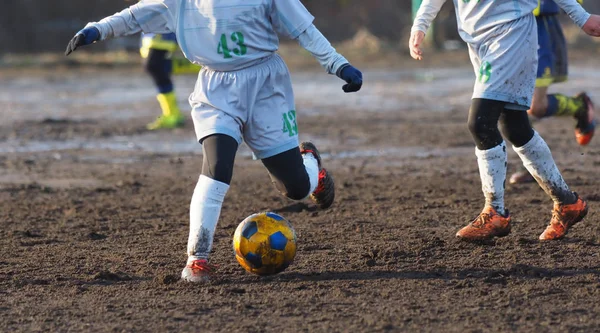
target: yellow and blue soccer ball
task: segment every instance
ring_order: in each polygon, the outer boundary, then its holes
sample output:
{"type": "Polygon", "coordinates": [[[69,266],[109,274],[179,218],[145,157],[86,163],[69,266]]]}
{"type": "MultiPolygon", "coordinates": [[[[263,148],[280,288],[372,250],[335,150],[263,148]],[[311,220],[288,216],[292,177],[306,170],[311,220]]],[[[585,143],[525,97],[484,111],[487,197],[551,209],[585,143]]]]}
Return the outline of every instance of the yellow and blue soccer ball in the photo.
{"type": "Polygon", "coordinates": [[[259,275],[271,275],[276,274],[286,269],[292,262],[296,254],[296,238],[295,231],[287,220],[280,215],[270,212],[264,212],[251,215],[242,221],[236,229],[233,240],[233,246],[236,258],[242,267],[249,272],[259,275]]]}

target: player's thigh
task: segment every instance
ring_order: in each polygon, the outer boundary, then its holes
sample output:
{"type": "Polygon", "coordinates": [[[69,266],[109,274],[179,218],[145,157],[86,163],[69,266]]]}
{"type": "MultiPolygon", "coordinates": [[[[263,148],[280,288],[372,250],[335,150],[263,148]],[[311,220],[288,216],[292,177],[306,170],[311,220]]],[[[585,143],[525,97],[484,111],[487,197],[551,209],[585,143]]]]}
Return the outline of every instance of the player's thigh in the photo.
{"type": "Polygon", "coordinates": [[[536,87],[547,87],[553,83],[555,75],[555,57],[553,45],[550,32],[551,33],[550,16],[541,16],[536,18],[537,23],[538,45],[537,53],[538,55],[538,63],[536,81],[536,87]]]}
{"type": "Polygon", "coordinates": [[[241,144],[243,137],[242,135],[247,117],[244,107],[245,102],[244,97],[245,86],[237,78],[234,73],[219,72],[208,70],[203,68],[200,72],[198,78],[194,91],[189,97],[189,101],[192,108],[191,113],[197,138],[200,141],[209,135],[220,134],[228,135],[241,144]]]}
{"type": "Polygon", "coordinates": [[[192,118],[196,135],[198,141],[202,142],[206,137],[217,134],[222,134],[231,137],[237,141],[238,145],[242,143],[242,122],[237,118],[224,110],[218,109],[211,105],[206,103],[198,103],[196,104],[192,104],[192,118]]]}
{"type": "Polygon", "coordinates": [[[228,135],[220,134],[214,134],[203,138],[201,142],[203,147],[203,159],[202,174],[212,179],[228,184],[230,184],[233,172],[234,162],[238,146],[238,141],[228,135]]]}
{"type": "Polygon", "coordinates": [[[538,46],[535,18],[527,16],[506,24],[498,28],[498,33],[490,37],[482,43],[478,55],[481,62],[480,68],[476,71],[477,77],[474,87],[473,98],[487,99],[507,102],[507,108],[525,110],[529,109],[535,84],[537,64],[537,56],[536,51],[538,46]]]}
{"type": "Polygon", "coordinates": [[[554,65],[553,70],[554,82],[563,82],[567,80],[568,72],[568,63],[567,44],[558,16],[550,16],[548,22],[548,31],[552,47],[554,65]]]}
{"type": "Polygon", "coordinates": [[[294,97],[289,73],[279,55],[268,64],[270,70],[264,76],[258,75],[252,90],[251,111],[244,127],[244,139],[258,159],[264,159],[292,149],[298,147],[298,134],[297,115],[294,104],[294,97]]]}

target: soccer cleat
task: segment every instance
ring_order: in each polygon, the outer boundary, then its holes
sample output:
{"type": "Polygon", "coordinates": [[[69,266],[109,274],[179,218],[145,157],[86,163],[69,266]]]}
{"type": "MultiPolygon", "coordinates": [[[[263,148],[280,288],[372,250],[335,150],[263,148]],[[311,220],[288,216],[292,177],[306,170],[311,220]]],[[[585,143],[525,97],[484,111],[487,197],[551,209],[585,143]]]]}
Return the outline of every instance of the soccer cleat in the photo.
{"type": "Polygon", "coordinates": [[[213,268],[208,264],[207,260],[201,259],[197,259],[199,260],[194,260],[188,263],[182,272],[181,277],[184,281],[191,282],[205,282],[209,281],[213,268]]]}
{"type": "Polygon", "coordinates": [[[318,184],[315,190],[310,195],[310,197],[320,209],[324,209],[328,208],[333,204],[335,196],[335,191],[334,180],[330,173],[324,168],[322,166],[320,154],[314,144],[307,142],[300,143],[301,154],[311,153],[316,159],[319,167],[318,184]]]}
{"type": "Polygon", "coordinates": [[[461,239],[469,241],[480,241],[492,239],[494,237],[503,237],[508,235],[512,229],[510,224],[511,220],[508,210],[505,217],[497,213],[493,207],[488,206],[484,208],[477,218],[468,225],[457,232],[456,236],[461,239]]]}
{"type": "Polygon", "coordinates": [[[181,114],[173,116],[167,116],[163,115],[159,117],[153,122],[148,124],[147,127],[148,130],[167,129],[171,129],[178,128],[183,126],[185,121],[184,117],[181,114]]]}
{"type": "Polygon", "coordinates": [[[573,193],[577,196],[577,200],[574,204],[565,205],[555,204],[554,206],[552,218],[549,224],[545,230],[540,236],[539,239],[543,241],[562,239],[567,233],[569,228],[579,222],[587,215],[588,209],[587,203],[575,193],[573,193]]]}
{"type": "Polygon", "coordinates": [[[591,140],[593,136],[595,131],[595,127],[596,123],[594,117],[594,104],[586,93],[584,92],[578,94],[576,98],[582,98],[585,104],[586,108],[580,112],[575,116],[577,122],[575,130],[575,134],[577,142],[581,145],[587,145],[591,140]]]}
{"type": "Polygon", "coordinates": [[[535,178],[527,171],[525,170],[521,170],[523,171],[514,172],[516,173],[512,174],[509,180],[510,185],[511,184],[518,184],[535,182],[535,178]]]}
{"type": "Polygon", "coordinates": [[[181,113],[177,104],[175,93],[172,91],[168,93],[162,93],[157,95],[157,99],[162,111],[162,115],[153,122],[147,125],[148,130],[165,129],[171,129],[183,126],[185,118],[181,113]]]}

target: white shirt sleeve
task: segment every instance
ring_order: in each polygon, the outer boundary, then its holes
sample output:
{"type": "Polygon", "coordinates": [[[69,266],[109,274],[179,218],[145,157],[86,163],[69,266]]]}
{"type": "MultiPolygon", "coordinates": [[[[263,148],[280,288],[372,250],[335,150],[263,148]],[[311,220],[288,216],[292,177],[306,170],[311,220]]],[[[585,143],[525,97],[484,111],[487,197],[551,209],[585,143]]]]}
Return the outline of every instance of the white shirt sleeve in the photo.
{"type": "Polygon", "coordinates": [[[313,23],[314,17],[299,0],[272,0],[271,17],[271,21],[277,33],[290,38],[295,39],[313,23]]]}
{"type": "Polygon", "coordinates": [[[587,21],[591,15],[575,0],[554,0],[569,16],[574,22],[577,25],[581,28],[587,21]]]}
{"type": "Polygon", "coordinates": [[[332,47],[330,43],[312,23],[307,29],[298,36],[297,40],[299,44],[313,55],[325,69],[330,74],[336,74],[342,66],[348,63],[348,61],[332,47]]]}
{"type": "Polygon", "coordinates": [[[439,12],[446,0],[423,0],[419,9],[416,15],[411,29],[411,33],[417,31],[421,31],[426,33],[431,24],[439,12]]]}
{"type": "Polygon", "coordinates": [[[87,23],[86,27],[96,27],[100,32],[101,40],[117,37],[131,35],[142,31],[156,33],[169,33],[174,31],[174,17],[175,7],[174,0],[143,0],[135,5],[129,7],[120,12],[105,18],[98,22],[87,23]]]}

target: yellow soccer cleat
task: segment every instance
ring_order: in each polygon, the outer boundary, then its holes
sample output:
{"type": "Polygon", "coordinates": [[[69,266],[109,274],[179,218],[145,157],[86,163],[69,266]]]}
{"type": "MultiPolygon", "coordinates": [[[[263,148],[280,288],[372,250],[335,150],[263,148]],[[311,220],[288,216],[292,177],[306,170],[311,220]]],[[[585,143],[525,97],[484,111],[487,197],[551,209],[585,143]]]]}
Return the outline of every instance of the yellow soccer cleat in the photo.
{"type": "Polygon", "coordinates": [[[174,92],[168,92],[170,93],[161,94],[157,95],[157,99],[160,105],[162,111],[162,115],[153,122],[147,125],[148,130],[165,129],[171,129],[181,127],[184,125],[185,119],[183,115],[182,115],[178,106],[174,92]]]}

